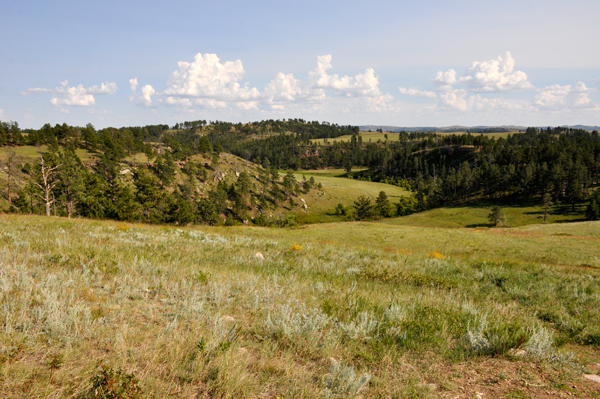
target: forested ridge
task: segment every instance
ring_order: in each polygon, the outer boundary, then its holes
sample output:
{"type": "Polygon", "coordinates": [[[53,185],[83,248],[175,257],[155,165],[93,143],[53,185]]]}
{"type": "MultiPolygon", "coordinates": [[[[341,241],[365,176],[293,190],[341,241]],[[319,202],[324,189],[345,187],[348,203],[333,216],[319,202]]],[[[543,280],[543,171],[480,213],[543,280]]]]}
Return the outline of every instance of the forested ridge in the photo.
{"type": "Polygon", "coordinates": [[[398,205],[396,214],[400,215],[450,204],[502,199],[515,203],[524,203],[548,194],[555,203],[569,204],[574,209],[579,204],[587,204],[586,218],[593,220],[600,219],[600,190],[595,189],[600,179],[600,138],[598,132],[562,127],[542,129],[530,128],[524,133],[494,139],[488,135],[419,133],[400,132],[393,140],[364,141],[357,127],[291,119],[262,121],[244,124],[202,120],[166,125],[96,129],[90,124],[84,127],[45,124],[41,129],[21,129],[16,122],[0,122],[0,145],[6,150],[4,195],[13,211],[33,213],[53,212],[64,215],[166,223],[220,223],[225,215],[230,222],[254,219],[256,223],[271,224],[266,215],[268,209],[297,206],[294,197],[314,187],[314,181],[297,182],[289,172],[282,181],[277,170],[290,169],[346,168],[349,177],[399,185],[413,191],[413,198],[398,205]],[[230,153],[254,163],[249,169],[236,172],[236,181],[228,181],[218,174],[219,154],[230,153]],[[42,157],[34,162],[20,158],[9,150],[18,146],[35,146],[45,150],[42,157]],[[83,162],[75,153],[82,149],[94,156],[83,162]],[[147,162],[131,161],[134,154],[145,154],[147,162]],[[335,140],[342,136],[351,136],[349,141],[335,140]],[[353,166],[364,170],[352,173],[353,166]]]}

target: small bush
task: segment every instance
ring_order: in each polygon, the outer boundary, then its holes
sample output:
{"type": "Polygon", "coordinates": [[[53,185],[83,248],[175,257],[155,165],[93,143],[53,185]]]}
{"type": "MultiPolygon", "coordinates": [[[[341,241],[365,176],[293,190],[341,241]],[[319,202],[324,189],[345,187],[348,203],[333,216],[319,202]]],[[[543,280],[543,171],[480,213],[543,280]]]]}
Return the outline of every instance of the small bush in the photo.
{"type": "Polygon", "coordinates": [[[286,304],[279,307],[273,314],[269,313],[265,322],[265,326],[270,333],[275,334],[280,333],[290,338],[301,335],[318,333],[326,327],[330,321],[330,317],[323,313],[318,309],[306,310],[299,312],[295,312],[292,307],[286,304]]]}
{"type": "Polygon", "coordinates": [[[325,398],[334,398],[338,397],[342,398],[354,398],[360,390],[370,381],[371,377],[369,374],[364,374],[358,378],[353,366],[346,366],[334,360],[329,373],[325,378],[324,383],[325,387],[323,393],[325,398]]]}
{"type": "Polygon", "coordinates": [[[530,355],[541,358],[546,357],[553,352],[553,348],[554,344],[553,339],[553,334],[549,330],[542,326],[538,326],[533,329],[531,337],[527,343],[524,348],[530,355]]]}
{"type": "Polygon", "coordinates": [[[396,303],[392,303],[389,307],[385,309],[384,314],[386,320],[391,323],[397,323],[403,321],[407,313],[405,308],[396,303]]]}
{"type": "Polygon", "coordinates": [[[191,281],[199,284],[204,285],[208,284],[209,278],[207,274],[200,270],[199,270],[197,271],[196,271],[192,274],[190,276],[191,281]]]}
{"type": "Polygon", "coordinates": [[[138,381],[134,374],[125,372],[120,368],[116,371],[112,368],[105,365],[100,364],[100,368],[95,376],[92,377],[92,390],[93,398],[98,399],[139,399],[143,398],[141,389],[138,381]]]}
{"type": "Polygon", "coordinates": [[[347,323],[340,322],[339,327],[344,334],[351,339],[367,339],[372,338],[379,326],[379,322],[373,317],[374,316],[365,310],[358,315],[357,319],[347,323]]]}
{"type": "Polygon", "coordinates": [[[511,349],[520,347],[526,340],[526,335],[521,327],[516,324],[509,324],[497,322],[490,325],[487,320],[487,316],[485,315],[478,319],[477,326],[473,329],[468,329],[466,336],[470,352],[481,355],[501,355],[505,354],[511,349]]]}

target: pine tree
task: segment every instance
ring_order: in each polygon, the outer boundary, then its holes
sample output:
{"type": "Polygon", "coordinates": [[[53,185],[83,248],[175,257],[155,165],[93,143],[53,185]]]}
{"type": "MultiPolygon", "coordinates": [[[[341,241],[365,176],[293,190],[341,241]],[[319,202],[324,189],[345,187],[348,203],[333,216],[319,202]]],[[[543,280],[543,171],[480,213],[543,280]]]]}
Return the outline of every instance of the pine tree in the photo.
{"type": "Polygon", "coordinates": [[[84,188],[84,174],[83,167],[79,158],[72,149],[68,148],[63,152],[58,152],[58,162],[62,165],[57,171],[57,179],[59,183],[57,187],[59,194],[59,198],[65,207],[65,213],[69,218],[74,214],[78,200],[84,188]]]}
{"type": "Polygon", "coordinates": [[[212,225],[217,225],[220,221],[219,213],[215,204],[210,198],[201,198],[198,202],[198,207],[197,213],[200,221],[207,224],[212,225]]]}
{"type": "Polygon", "coordinates": [[[296,178],[291,170],[289,170],[283,180],[283,185],[285,189],[286,195],[289,198],[293,193],[295,189],[295,185],[297,184],[296,178]]]}
{"type": "Polygon", "coordinates": [[[596,190],[596,192],[591,197],[590,202],[586,210],[586,219],[592,221],[600,220],[600,190],[596,190]]]}
{"type": "Polygon", "coordinates": [[[140,211],[143,216],[143,219],[148,223],[155,222],[160,222],[163,220],[164,200],[165,192],[160,188],[160,184],[158,178],[144,169],[140,168],[134,172],[133,176],[136,189],[135,197],[140,206],[140,211]]]}
{"type": "Polygon", "coordinates": [[[84,217],[93,218],[102,218],[107,217],[106,212],[109,207],[105,194],[108,189],[108,185],[107,181],[97,174],[83,171],[83,183],[84,187],[75,205],[77,214],[84,217]]]}
{"type": "Polygon", "coordinates": [[[543,197],[543,214],[544,224],[546,221],[547,217],[552,211],[554,204],[553,204],[551,195],[549,193],[545,193],[543,197]]]}
{"type": "Polygon", "coordinates": [[[211,148],[209,139],[205,136],[204,136],[200,138],[198,145],[198,151],[203,154],[206,154],[212,151],[212,148],[211,148]]]}
{"type": "Polygon", "coordinates": [[[359,196],[354,202],[353,206],[355,209],[354,215],[355,219],[360,220],[372,219],[375,217],[376,213],[370,198],[365,196],[359,196]]]}
{"type": "Polygon", "coordinates": [[[239,192],[243,195],[247,195],[249,194],[252,187],[252,183],[251,179],[249,175],[246,171],[242,171],[239,176],[236,185],[239,192]]]}
{"type": "Polygon", "coordinates": [[[106,197],[108,200],[106,206],[106,213],[108,218],[125,221],[133,221],[139,218],[140,205],[136,202],[136,198],[129,187],[118,180],[114,180],[108,187],[106,193],[106,197]]]}
{"type": "Polygon", "coordinates": [[[392,213],[392,207],[388,198],[385,192],[381,191],[375,202],[375,209],[379,216],[383,218],[390,217],[392,213]]]}
{"type": "Polygon", "coordinates": [[[489,215],[488,216],[488,220],[495,226],[504,226],[505,222],[504,218],[502,216],[502,208],[499,206],[493,206],[489,215]]]}

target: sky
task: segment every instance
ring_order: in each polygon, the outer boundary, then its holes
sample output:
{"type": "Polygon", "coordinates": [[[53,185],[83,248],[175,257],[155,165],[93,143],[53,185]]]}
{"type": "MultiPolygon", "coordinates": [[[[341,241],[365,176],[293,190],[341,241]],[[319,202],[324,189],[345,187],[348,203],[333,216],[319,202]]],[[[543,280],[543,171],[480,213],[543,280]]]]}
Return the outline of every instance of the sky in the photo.
{"type": "Polygon", "coordinates": [[[349,125],[437,126],[518,125],[529,126],[600,125],[600,22],[599,0],[439,1],[348,1],[154,1],[25,1],[0,1],[0,14],[0,121],[16,120],[22,128],[38,128],[47,123],[65,123],[81,126],[91,123],[98,128],[130,126],[198,120],[244,122],[272,119],[300,118],[349,125]]]}

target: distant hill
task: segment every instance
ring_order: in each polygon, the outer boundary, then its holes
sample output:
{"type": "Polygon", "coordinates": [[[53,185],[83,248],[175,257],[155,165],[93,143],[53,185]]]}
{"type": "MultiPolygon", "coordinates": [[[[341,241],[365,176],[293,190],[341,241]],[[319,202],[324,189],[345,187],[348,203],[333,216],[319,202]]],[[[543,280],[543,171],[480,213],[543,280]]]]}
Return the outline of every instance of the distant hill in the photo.
{"type": "MultiPolygon", "coordinates": [[[[528,128],[525,126],[512,125],[492,126],[467,126],[457,125],[442,127],[429,127],[425,126],[409,127],[404,127],[381,125],[362,125],[358,127],[363,131],[377,131],[377,129],[381,129],[385,132],[398,132],[402,131],[411,132],[464,132],[468,131],[474,133],[492,133],[505,132],[524,131],[528,128]]],[[[600,126],[574,125],[564,125],[571,128],[582,129],[590,131],[596,130],[600,131],[600,126]]],[[[548,126],[538,126],[538,128],[545,128],[548,126]]]]}

